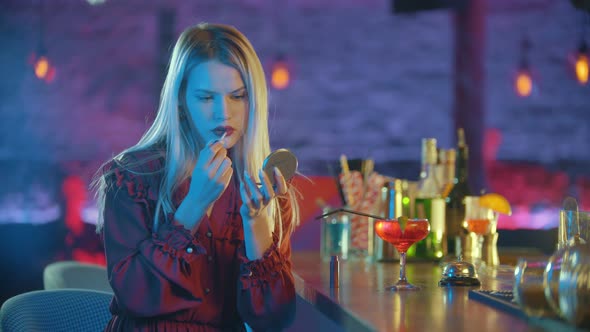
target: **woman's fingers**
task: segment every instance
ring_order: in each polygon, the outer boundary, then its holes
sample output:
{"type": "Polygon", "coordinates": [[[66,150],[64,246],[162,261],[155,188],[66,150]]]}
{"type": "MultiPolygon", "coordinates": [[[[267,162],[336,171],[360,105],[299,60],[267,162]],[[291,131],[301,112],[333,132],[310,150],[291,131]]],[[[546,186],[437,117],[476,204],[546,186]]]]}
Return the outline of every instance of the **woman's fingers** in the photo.
{"type": "Polygon", "coordinates": [[[247,206],[250,211],[252,210],[250,201],[249,194],[246,189],[244,183],[242,182],[239,187],[240,194],[242,201],[242,205],[243,205],[247,206]]]}
{"type": "Polygon", "coordinates": [[[224,147],[223,142],[217,140],[209,143],[201,152],[199,159],[203,158],[202,159],[202,163],[203,167],[207,167],[207,166],[212,164],[216,160],[221,159],[227,156],[227,151],[224,147]]]}
{"type": "Polygon", "coordinates": [[[250,194],[246,188],[247,184],[241,183],[240,184],[240,193],[242,200],[241,214],[242,213],[248,213],[250,217],[255,217],[258,213],[259,209],[254,207],[252,201],[250,194]],[[247,211],[243,210],[246,207],[247,211]]]}
{"type": "Polygon", "coordinates": [[[215,180],[221,180],[225,185],[229,180],[227,176],[229,174],[230,179],[233,172],[231,159],[225,157],[221,162],[219,166],[216,171],[215,178],[215,180]]]}
{"type": "Polygon", "coordinates": [[[224,147],[222,142],[218,141],[212,145],[212,157],[210,161],[211,162],[221,159],[223,160],[223,159],[227,157],[227,151],[224,147]]]}
{"type": "Polygon", "coordinates": [[[244,172],[244,181],[246,182],[246,186],[249,193],[250,202],[251,202],[253,208],[257,210],[261,208],[263,200],[263,197],[258,187],[254,181],[252,179],[247,172],[244,172]]]}
{"type": "Polygon", "coordinates": [[[264,171],[261,169],[259,172],[259,176],[262,184],[261,188],[261,192],[263,197],[263,205],[267,205],[270,201],[271,199],[275,197],[275,193],[272,184],[270,180],[264,171]]]}
{"type": "Polygon", "coordinates": [[[266,207],[271,200],[275,198],[277,194],[282,195],[288,192],[287,184],[279,169],[275,168],[273,171],[273,175],[276,182],[276,191],[268,175],[262,170],[259,171],[261,185],[259,186],[245,170],[244,173],[244,179],[240,186],[240,193],[242,197],[243,205],[248,208],[250,216],[254,216],[258,214],[260,210],[266,207]]]}
{"type": "Polygon", "coordinates": [[[276,193],[279,195],[283,195],[287,193],[288,191],[288,187],[286,182],[279,168],[275,167],[273,169],[273,175],[275,179],[276,187],[276,193]]]}

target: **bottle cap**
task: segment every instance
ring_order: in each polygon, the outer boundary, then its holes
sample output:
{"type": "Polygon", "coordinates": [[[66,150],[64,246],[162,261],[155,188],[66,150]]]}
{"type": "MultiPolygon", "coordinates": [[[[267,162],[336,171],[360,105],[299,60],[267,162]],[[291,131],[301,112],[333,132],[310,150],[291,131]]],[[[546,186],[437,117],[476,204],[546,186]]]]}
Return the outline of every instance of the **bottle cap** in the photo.
{"type": "Polygon", "coordinates": [[[466,144],[464,130],[463,128],[459,128],[457,131],[457,145],[460,147],[465,146],[466,144]]]}
{"type": "Polygon", "coordinates": [[[422,162],[425,164],[436,164],[437,160],[437,142],[436,138],[423,138],[422,143],[422,162]]]}

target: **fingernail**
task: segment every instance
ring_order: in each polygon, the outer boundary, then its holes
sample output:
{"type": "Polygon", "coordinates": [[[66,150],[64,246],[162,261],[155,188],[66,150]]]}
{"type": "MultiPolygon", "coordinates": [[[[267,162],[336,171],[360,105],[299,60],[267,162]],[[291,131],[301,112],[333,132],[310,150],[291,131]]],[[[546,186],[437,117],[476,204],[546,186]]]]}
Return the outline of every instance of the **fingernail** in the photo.
{"type": "Polygon", "coordinates": [[[274,173],[278,175],[282,175],[282,174],[279,168],[275,167],[273,169],[274,173]]]}

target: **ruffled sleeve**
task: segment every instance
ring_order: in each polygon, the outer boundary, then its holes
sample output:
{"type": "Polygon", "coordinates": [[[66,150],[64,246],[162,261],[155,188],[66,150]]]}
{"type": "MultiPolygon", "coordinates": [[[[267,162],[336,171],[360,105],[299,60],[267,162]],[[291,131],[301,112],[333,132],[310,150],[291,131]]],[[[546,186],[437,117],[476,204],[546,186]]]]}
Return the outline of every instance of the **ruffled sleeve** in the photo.
{"type": "Polygon", "coordinates": [[[109,280],[115,294],[115,300],[119,308],[128,314],[138,317],[145,317],[171,313],[192,307],[201,302],[204,295],[199,280],[199,271],[194,271],[194,266],[200,266],[196,261],[204,259],[206,250],[192,233],[181,225],[174,222],[167,222],[160,225],[154,234],[152,230],[157,193],[149,172],[141,173],[128,170],[113,164],[111,175],[106,177],[107,189],[105,194],[104,221],[104,240],[109,280]]]}
{"type": "MultiPolygon", "coordinates": [[[[282,330],[291,324],[295,315],[295,293],[294,280],[291,270],[291,253],[290,234],[286,234],[284,239],[280,243],[276,232],[273,236],[273,243],[259,260],[249,260],[242,250],[240,256],[240,274],[238,284],[238,310],[243,320],[256,331],[277,331],[282,330]]],[[[291,222],[290,206],[287,199],[280,201],[282,210],[283,229],[287,230],[291,222]]]]}

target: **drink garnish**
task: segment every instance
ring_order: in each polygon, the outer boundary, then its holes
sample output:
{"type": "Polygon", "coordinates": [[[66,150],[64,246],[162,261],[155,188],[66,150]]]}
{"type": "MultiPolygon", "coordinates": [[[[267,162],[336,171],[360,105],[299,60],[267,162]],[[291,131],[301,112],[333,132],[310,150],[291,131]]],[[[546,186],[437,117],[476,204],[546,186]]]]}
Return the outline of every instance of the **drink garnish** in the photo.
{"type": "Polygon", "coordinates": [[[503,196],[499,194],[495,193],[488,193],[483,195],[479,199],[479,205],[490,209],[496,212],[507,215],[511,215],[512,212],[510,204],[507,199],[503,196]]]}
{"type": "Polygon", "coordinates": [[[404,233],[406,225],[408,221],[408,217],[404,216],[400,216],[399,218],[398,216],[398,223],[399,223],[402,234],[404,233]]]}

